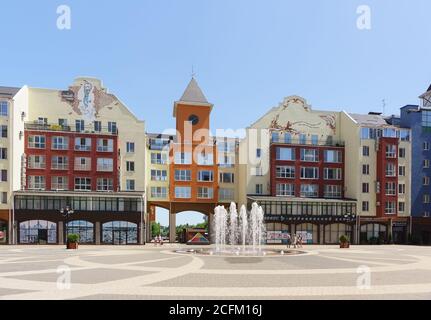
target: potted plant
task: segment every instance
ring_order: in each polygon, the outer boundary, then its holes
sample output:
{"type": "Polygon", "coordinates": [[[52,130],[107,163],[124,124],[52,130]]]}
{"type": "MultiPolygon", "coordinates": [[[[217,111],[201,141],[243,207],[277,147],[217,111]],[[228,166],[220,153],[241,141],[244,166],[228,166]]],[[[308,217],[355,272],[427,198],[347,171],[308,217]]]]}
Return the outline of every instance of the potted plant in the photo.
{"type": "Polygon", "coordinates": [[[350,246],[350,244],[348,238],[344,235],[343,234],[340,238],[340,248],[349,248],[350,246]]]}
{"type": "Polygon", "coordinates": [[[78,249],[79,235],[77,234],[68,234],[67,239],[67,249],[70,250],[74,250],[78,249]]]}

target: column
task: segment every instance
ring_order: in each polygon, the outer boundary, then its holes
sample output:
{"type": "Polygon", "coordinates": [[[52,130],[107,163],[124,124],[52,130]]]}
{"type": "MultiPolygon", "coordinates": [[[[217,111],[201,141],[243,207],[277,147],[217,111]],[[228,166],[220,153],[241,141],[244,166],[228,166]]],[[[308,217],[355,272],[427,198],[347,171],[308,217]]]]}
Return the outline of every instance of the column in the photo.
{"type": "Polygon", "coordinates": [[[152,221],[150,221],[150,217],[148,213],[145,221],[146,229],[145,233],[146,239],[147,244],[148,243],[150,243],[152,239],[152,232],[151,225],[152,221]]]}
{"type": "Polygon", "coordinates": [[[96,245],[100,245],[101,243],[101,230],[100,223],[99,221],[95,223],[95,232],[94,230],[95,234],[94,235],[95,239],[95,243],[96,245]]]}
{"type": "Polygon", "coordinates": [[[146,242],[144,242],[145,232],[145,223],[140,221],[139,224],[139,229],[138,227],[139,233],[139,244],[142,245],[146,242]]]}
{"type": "Polygon", "coordinates": [[[176,241],[176,214],[174,213],[169,213],[169,237],[170,243],[175,243],[176,241]]]}
{"type": "Polygon", "coordinates": [[[325,226],[323,224],[319,224],[319,244],[326,244],[325,241],[326,240],[325,237],[324,230],[325,226]]]}
{"type": "Polygon", "coordinates": [[[63,221],[59,221],[61,222],[58,222],[58,243],[59,245],[63,245],[65,244],[64,233],[64,225],[63,221]]]}

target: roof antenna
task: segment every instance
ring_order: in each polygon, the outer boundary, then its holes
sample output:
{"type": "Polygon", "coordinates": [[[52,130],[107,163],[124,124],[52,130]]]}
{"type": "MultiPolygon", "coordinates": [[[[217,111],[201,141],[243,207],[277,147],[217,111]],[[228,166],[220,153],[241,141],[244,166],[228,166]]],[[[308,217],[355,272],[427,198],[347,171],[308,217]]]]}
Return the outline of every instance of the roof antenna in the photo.
{"type": "Polygon", "coordinates": [[[196,74],[194,71],[194,65],[192,65],[192,75],[191,73],[192,78],[195,78],[196,74]]]}

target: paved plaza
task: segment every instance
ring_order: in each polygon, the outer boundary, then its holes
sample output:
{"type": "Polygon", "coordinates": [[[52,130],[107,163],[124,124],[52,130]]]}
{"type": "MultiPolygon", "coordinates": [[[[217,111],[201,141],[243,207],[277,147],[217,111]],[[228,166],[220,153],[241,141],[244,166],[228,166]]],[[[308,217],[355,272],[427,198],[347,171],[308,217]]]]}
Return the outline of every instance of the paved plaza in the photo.
{"type": "MultiPolygon", "coordinates": [[[[340,249],[335,246],[312,246],[302,249],[305,253],[300,255],[257,257],[231,257],[176,254],[175,250],[185,247],[180,245],[165,245],[161,247],[148,245],[143,247],[81,246],[78,251],[66,251],[63,246],[0,246],[0,299],[212,299],[222,300],[227,299],[431,299],[431,247],[389,246],[358,246],[347,249],[340,249]],[[70,288],[66,285],[70,277],[70,288]],[[363,271],[371,270],[369,275],[363,271]]],[[[272,247],[279,250],[283,247],[272,247]]]]}

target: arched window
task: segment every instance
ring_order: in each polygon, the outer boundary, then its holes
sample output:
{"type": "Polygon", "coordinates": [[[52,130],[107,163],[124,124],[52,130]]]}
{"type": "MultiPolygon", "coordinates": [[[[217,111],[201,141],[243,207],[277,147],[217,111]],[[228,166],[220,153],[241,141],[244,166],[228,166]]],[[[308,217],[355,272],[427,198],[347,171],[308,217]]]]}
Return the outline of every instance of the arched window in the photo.
{"type": "Polygon", "coordinates": [[[350,242],[354,241],[353,240],[353,237],[352,226],[345,224],[329,224],[331,225],[326,225],[324,230],[325,232],[325,243],[328,244],[337,244],[340,242],[339,238],[343,235],[347,236],[350,242]]]}
{"type": "Polygon", "coordinates": [[[137,224],[124,221],[114,221],[103,224],[102,229],[102,240],[104,244],[124,245],[127,244],[138,244],[138,229],[137,224]]]}
{"type": "Polygon", "coordinates": [[[314,224],[308,223],[303,223],[305,224],[300,224],[296,226],[296,234],[300,234],[302,237],[304,245],[305,244],[315,244],[319,243],[318,234],[318,226],[314,224]]]}
{"type": "Polygon", "coordinates": [[[80,221],[72,221],[67,224],[67,234],[77,234],[80,236],[79,241],[79,243],[94,243],[94,224],[87,221],[78,220],[80,221]]]}
{"type": "Polygon", "coordinates": [[[56,223],[44,220],[32,220],[30,221],[24,221],[19,224],[19,242],[25,244],[35,243],[44,244],[57,244],[57,225],[56,223]]]}

